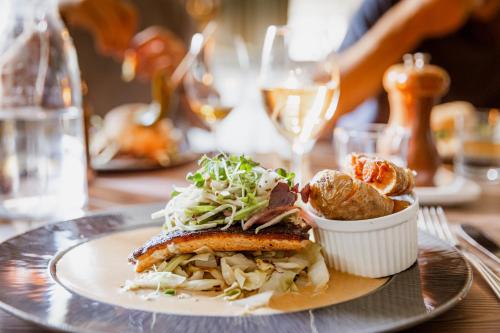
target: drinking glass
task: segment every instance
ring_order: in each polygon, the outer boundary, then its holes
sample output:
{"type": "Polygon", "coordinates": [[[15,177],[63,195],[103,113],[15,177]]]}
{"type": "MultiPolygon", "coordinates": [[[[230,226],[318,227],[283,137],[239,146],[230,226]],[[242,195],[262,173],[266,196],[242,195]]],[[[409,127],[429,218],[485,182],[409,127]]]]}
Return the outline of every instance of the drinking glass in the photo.
{"type": "MultiPolygon", "coordinates": [[[[188,102],[192,110],[212,132],[215,150],[220,148],[217,142],[217,132],[218,126],[229,114],[235,107],[239,105],[244,97],[244,86],[246,73],[249,66],[248,53],[243,39],[239,36],[230,35],[219,29],[206,41],[204,47],[184,77],[184,86],[188,102]]],[[[192,43],[197,42],[193,39],[192,43]]]]}
{"type": "Polygon", "coordinates": [[[86,169],[80,77],[75,49],[60,17],[56,0],[7,0],[2,2],[0,13],[0,94],[0,217],[34,220],[43,220],[68,217],[81,214],[81,209],[86,202],[86,169]]]}
{"type": "Polygon", "coordinates": [[[280,133],[290,142],[292,154],[291,168],[296,174],[298,181],[302,184],[308,177],[308,163],[307,154],[312,148],[325,125],[334,115],[337,105],[339,93],[339,73],[337,64],[333,53],[328,46],[326,33],[321,31],[307,31],[295,30],[286,26],[270,26],[267,30],[263,46],[260,76],[260,87],[266,112],[280,133]]]}
{"type": "Polygon", "coordinates": [[[357,153],[380,157],[391,161],[400,166],[406,167],[409,138],[410,132],[403,127],[391,126],[384,124],[367,124],[363,126],[351,127],[337,127],[334,131],[333,142],[336,160],[339,166],[345,170],[349,162],[348,158],[351,153],[357,153]]]}
{"type": "Polygon", "coordinates": [[[471,117],[467,117],[463,114],[459,115],[456,120],[457,151],[455,159],[455,168],[457,173],[463,176],[488,183],[496,184],[500,182],[500,110],[496,109],[478,109],[471,117]]]}

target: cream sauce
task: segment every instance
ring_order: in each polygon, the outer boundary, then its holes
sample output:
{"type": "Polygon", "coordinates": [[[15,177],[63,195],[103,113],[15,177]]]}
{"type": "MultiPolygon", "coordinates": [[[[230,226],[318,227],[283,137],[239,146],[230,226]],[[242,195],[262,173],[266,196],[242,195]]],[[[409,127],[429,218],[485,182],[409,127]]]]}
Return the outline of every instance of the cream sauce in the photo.
{"type": "MultiPolygon", "coordinates": [[[[178,296],[169,296],[161,294],[152,296],[152,290],[144,290],[132,292],[123,291],[121,287],[126,279],[133,279],[136,275],[133,266],[128,263],[127,258],[130,252],[141,245],[158,232],[158,228],[149,227],[116,233],[84,243],[70,250],[62,256],[56,264],[56,275],[58,279],[65,287],[74,292],[88,298],[132,309],[183,315],[235,316],[243,313],[244,309],[220,298],[214,298],[215,293],[208,293],[178,292],[178,296]]],[[[306,288],[299,293],[289,293],[273,297],[268,307],[255,310],[252,314],[269,314],[311,309],[347,301],[367,294],[377,289],[386,282],[388,278],[378,279],[373,279],[354,276],[339,272],[331,271],[331,277],[328,288],[324,291],[316,294],[306,288]]]]}

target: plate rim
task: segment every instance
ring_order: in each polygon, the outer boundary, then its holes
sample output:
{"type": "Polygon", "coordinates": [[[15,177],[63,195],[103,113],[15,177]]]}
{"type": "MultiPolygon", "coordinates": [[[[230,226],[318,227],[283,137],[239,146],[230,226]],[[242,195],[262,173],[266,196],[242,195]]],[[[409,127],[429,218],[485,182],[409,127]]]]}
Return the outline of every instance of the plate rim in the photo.
{"type": "Polygon", "coordinates": [[[135,159],[139,166],[134,166],[130,165],[126,167],[118,167],[109,162],[102,164],[90,163],[93,170],[98,173],[103,174],[113,174],[126,173],[156,171],[180,167],[195,162],[202,154],[191,149],[188,149],[172,155],[174,156],[173,162],[167,165],[162,165],[154,161],[147,158],[140,158],[128,157],[131,161],[135,159]]]}
{"type": "Polygon", "coordinates": [[[437,204],[446,206],[450,206],[457,205],[474,202],[478,200],[482,193],[482,189],[478,182],[464,177],[457,174],[454,181],[461,181],[462,185],[460,189],[467,189],[466,193],[458,193],[460,192],[441,194],[435,194],[431,193],[435,187],[415,187],[415,193],[419,196],[420,204],[437,204]]]}

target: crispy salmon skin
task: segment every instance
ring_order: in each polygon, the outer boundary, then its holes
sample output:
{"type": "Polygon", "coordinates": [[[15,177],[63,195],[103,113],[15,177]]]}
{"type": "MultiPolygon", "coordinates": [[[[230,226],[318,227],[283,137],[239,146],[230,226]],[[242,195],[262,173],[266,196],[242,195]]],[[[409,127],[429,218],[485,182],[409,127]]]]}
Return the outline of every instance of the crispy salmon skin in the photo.
{"type": "Polygon", "coordinates": [[[214,251],[263,251],[286,250],[297,250],[302,248],[307,245],[309,237],[308,231],[309,227],[299,226],[287,223],[283,223],[264,229],[256,234],[254,229],[243,231],[240,225],[235,225],[226,230],[221,230],[216,228],[194,231],[186,231],[178,230],[165,234],[156,235],[141,247],[135,250],[129,257],[129,262],[136,264],[135,268],[137,272],[141,272],[154,265],[177,254],[192,253],[205,245],[214,251]]]}

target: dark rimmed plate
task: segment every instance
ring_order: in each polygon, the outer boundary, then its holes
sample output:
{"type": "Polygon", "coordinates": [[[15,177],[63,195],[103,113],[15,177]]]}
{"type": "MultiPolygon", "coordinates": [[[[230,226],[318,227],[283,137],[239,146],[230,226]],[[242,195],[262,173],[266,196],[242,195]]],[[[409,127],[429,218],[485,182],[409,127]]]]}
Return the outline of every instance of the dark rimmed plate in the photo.
{"type": "Polygon", "coordinates": [[[449,309],[463,298],[469,290],[472,280],[471,270],[464,258],[452,247],[424,233],[419,233],[419,262],[407,270],[394,276],[384,285],[372,293],[350,301],[313,310],[275,315],[233,317],[200,317],[173,315],[133,310],[92,300],[70,292],[53,279],[49,267],[51,259],[57,254],[79,244],[102,235],[147,224],[151,211],[158,209],[161,205],[128,208],[120,213],[100,214],[44,226],[13,238],[0,244],[0,307],[18,317],[52,329],[76,332],[231,332],[302,332],[306,331],[321,332],[357,332],[390,331],[406,328],[427,320],[449,309]]]}

